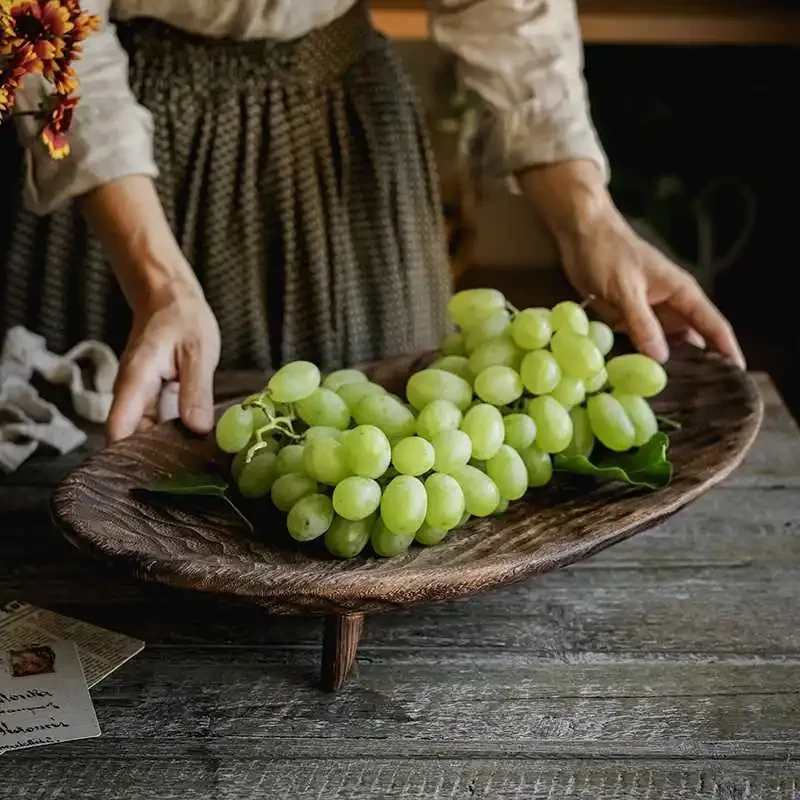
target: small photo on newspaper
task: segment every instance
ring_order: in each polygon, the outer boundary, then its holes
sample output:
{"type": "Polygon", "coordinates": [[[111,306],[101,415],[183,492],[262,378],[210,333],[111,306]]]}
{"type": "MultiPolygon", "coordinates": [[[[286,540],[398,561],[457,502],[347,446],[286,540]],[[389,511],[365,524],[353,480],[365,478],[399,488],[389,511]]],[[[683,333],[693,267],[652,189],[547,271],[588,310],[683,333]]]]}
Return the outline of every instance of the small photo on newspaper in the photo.
{"type": "Polygon", "coordinates": [[[90,689],[144,649],[144,641],[98,627],[91,624],[17,601],[0,606],[0,654],[6,654],[8,671],[13,675],[15,670],[47,669],[49,657],[44,643],[54,640],[65,640],[75,643],[87,685],[90,689]]]}

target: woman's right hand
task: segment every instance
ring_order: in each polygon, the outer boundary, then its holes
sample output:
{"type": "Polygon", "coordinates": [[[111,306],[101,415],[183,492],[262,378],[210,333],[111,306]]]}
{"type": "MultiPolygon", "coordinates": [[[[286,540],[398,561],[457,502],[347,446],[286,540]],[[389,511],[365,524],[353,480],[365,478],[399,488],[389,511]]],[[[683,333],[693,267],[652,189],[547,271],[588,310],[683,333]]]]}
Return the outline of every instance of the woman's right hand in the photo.
{"type": "Polygon", "coordinates": [[[111,443],[158,422],[158,409],[162,390],[166,382],[179,382],[179,417],[187,427],[198,434],[208,433],[213,425],[213,376],[220,357],[220,336],[217,322],[199,287],[191,285],[172,286],[151,297],[139,307],[134,309],[132,329],[120,363],[113,401],[106,428],[107,438],[111,443]]]}

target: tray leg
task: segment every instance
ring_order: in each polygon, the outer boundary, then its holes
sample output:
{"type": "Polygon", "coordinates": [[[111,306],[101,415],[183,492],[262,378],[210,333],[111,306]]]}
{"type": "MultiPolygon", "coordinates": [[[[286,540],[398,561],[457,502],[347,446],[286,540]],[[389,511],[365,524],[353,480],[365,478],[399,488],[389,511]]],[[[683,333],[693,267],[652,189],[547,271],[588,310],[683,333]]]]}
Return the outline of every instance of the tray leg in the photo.
{"type": "Polygon", "coordinates": [[[336,691],[344,685],[350,673],[355,660],[364,622],[364,615],[359,613],[344,615],[330,615],[325,618],[323,640],[321,681],[323,690],[328,691],[336,691]]]}

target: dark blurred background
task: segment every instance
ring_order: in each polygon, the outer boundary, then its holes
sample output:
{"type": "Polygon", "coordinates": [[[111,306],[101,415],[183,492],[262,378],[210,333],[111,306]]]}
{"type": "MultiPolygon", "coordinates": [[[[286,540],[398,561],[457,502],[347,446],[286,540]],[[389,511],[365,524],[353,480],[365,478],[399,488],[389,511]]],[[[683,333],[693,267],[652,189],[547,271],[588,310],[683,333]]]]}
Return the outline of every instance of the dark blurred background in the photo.
{"type": "MultiPolygon", "coordinates": [[[[796,286],[800,229],[798,193],[800,142],[795,105],[800,94],[800,4],[730,0],[724,4],[669,0],[595,0],[579,3],[585,38],[586,73],[594,117],[612,166],[611,190],[618,204],[640,231],[695,273],[738,331],[750,368],[769,372],[796,416],[800,418],[800,348],[796,286]]],[[[447,215],[450,221],[454,273],[460,286],[493,285],[504,290],[515,305],[549,304],[563,298],[571,291],[559,272],[552,244],[521,199],[479,187],[466,159],[459,157],[458,141],[470,124],[452,80],[452,63],[430,44],[417,40],[412,17],[385,17],[405,39],[400,45],[429,109],[440,162],[447,215]]],[[[378,3],[377,7],[413,9],[414,3],[378,3]]]]}

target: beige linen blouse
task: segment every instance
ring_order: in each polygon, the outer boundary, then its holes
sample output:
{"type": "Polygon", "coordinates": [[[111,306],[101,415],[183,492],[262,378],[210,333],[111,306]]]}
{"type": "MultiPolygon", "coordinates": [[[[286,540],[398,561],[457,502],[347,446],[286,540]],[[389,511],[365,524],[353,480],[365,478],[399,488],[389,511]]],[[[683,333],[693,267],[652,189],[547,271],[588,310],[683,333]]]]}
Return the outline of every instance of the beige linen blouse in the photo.
{"type": "MultiPolygon", "coordinates": [[[[429,0],[432,39],[458,57],[460,76],[466,86],[480,96],[489,114],[484,149],[487,172],[494,177],[507,176],[522,167],[574,158],[591,158],[607,172],[606,160],[591,120],[582,72],[582,46],[574,0],[429,0]]],[[[39,214],[48,213],[65,201],[109,181],[131,174],[157,175],[152,152],[152,123],[149,112],[137,103],[127,84],[127,57],[116,37],[113,22],[149,16],[196,34],[241,39],[265,38],[292,39],[332,21],[349,9],[357,0],[83,0],[84,8],[101,16],[104,26],[84,43],[84,57],[77,64],[81,98],[70,135],[72,153],[64,161],[51,161],[37,137],[36,123],[28,117],[19,117],[20,136],[27,149],[26,203],[39,214]]],[[[40,79],[31,75],[17,100],[21,111],[36,107],[46,87],[40,79]]]]}

